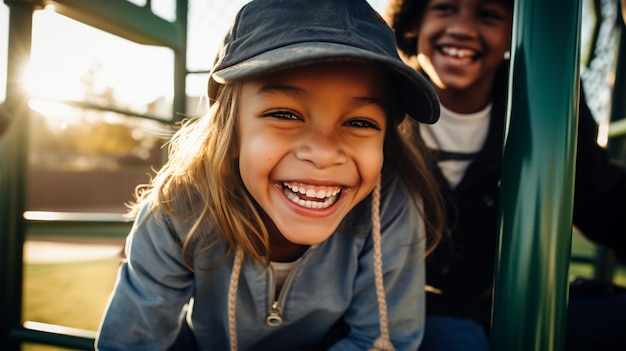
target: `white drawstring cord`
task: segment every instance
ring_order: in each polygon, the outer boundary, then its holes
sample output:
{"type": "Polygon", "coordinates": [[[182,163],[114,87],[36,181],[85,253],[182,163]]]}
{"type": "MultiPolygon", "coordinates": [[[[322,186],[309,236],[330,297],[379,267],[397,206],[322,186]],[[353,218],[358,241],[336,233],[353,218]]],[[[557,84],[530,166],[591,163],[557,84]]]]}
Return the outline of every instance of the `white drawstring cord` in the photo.
{"type": "Polygon", "coordinates": [[[381,237],[380,208],[380,178],[375,187],[373,192],[371,209],[372,225],[372,236],[374,253],[373,254],[375,281],[380,323],[380,335],[375,341],[373,347],[370,351],[394,351],[395,349],[390,340],[388,324],[387,306],[383,278],[382,260],[381,237]]]}
{"type": "Polygon", "coordinates": [[[236,248],[234,263],[229,285],[228,306],[228,316],[230,339],[230,351],[237,351],[237,342],[236,319],[236,302],[238,283],[244,256],[243,250],[239,247],[236,248]]]}

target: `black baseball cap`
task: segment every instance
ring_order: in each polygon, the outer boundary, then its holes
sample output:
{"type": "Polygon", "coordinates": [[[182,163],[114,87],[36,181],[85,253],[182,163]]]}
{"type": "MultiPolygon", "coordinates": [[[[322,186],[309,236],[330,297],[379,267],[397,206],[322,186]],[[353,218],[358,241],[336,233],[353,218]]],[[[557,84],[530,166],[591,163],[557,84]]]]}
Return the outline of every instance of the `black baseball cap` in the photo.
{"type": "Polygon", "coordinates": [[[440,111],[438,98],[430,83],[422,74],[406,64],[399,57],[393,32],[379,14],[364,0],[253,0],[245,5],[238,13],[218,52],[209,81],[208,90],[210,102],[216,98],[219,85],[234,82],[304,65],[328,62],[354,62],[371,63],[383,69],[389,74],[396,94],[404,111],[415,120],[425,123],[433,123],[438,120],[440,111]]]}

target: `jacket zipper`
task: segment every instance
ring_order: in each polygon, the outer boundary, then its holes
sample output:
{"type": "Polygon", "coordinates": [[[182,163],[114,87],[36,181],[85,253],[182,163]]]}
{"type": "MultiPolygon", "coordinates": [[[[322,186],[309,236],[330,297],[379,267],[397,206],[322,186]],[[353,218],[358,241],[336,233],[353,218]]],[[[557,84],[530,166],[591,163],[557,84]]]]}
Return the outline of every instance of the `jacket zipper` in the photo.
{"type": "Polygon", "coordinates": [[[266,325],[273,327],[277,327],[281,325],[283,321],[282,316],[283,309],[286,297],[286,293],[289,289],[294,279],[296,272],[302,265],[305,259],[314,248],[315,247],[310,247],[303,255],[300,260],[292,269],[289,273],[277,298],[274,300],[276,285],[273,268],[270,266],[269,275],[269,311],[266,320],[266,325]]]}

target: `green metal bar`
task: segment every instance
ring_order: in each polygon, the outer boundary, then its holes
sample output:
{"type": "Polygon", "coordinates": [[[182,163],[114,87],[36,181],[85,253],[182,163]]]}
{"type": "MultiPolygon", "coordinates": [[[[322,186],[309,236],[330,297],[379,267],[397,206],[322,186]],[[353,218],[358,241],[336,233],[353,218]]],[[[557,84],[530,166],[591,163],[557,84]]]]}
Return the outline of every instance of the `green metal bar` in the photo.
{"type": "MultiPolygon", "coordinates": [[[[149,6],[143,7],[138,6],[125,0],[99,0],[95,1],[77,0],[38,0],[45,4],[54,4],[56,12],[102,30],[142,44],[164,46],[180,51],[185,51],[186,26],[180,25],[179,21],[172,23],[153,14],[149,6]]],[[[34,0],[10,0],[14,1],[22,1],[30,2],[34,0]]]]}
{"type": "Polygon", "coordinates": [[[120,214],[98,213],[73,213],[61,212],[27,211],[24,215],[27,221],[27,233],[29,237],[34,236],[49,236],[103,238],[123,238],[127,236],[132,226],[132,220],[120,214]]]}
{"type": "Polygon", "coordinates": [[[22,216],[26,206],[26,185],[28,128],[29,110],[27,105],[28,97],[21,84],[23,74],[30,57],[32,17],[34,7],[27,3],[8,3],[10,11],[9,20],[9,35],[7,65],[7,79],[5,109],[10,122],[8,129],[0,141],[0,279],[2,286],[0,294],[0,349],[9,350],[18,350],[20,345],[10,338],[9,330],[20,325],[21,321],[22,289],[22,251],[25,234],[25,223],[22,216]]]}
{"type": "Polygon", "coordinates": [[[35,96],[32,100],[38,100],[50,102],[78,108],[83,109],[96,110],[94,111],[112,112],[117,113],[123,115],[134,117],[138,117],[144,119],[151,120],[166,124],[172,124],[172,122],[164,117],[149,114],[141,113],[134,112],[129,110],[121,109],[111,106],[107,106],[88,102],[84,101],[70,100],[63,100],[40,97],[35,96]]]}
{"type": "MultiPolygon", "coordinates": [[[[609,138],[624,137],[626,136],[626,119],[624,119],[625,115],[620,115],[622,116],[622,120],[614,120],[616,121],[610,123],[608,136],[609,138]]],[[[624,99],[624,97],[626,93],[626,91],[622,91],[621,95],[617,95],[618,99],[624,99]]],[[[609,145],[611,145],[611,143],[609,140],[609,145]]]]}
{"type": "Polygon", "coordinates": [[[26,322],[23,327],[17,328],[11,330],[11,336],[15,339],[24,342],[38,343],[66,348],[81,350],[94,350],[94,341],[96,336],[96,332],[87,330],[65,327],[43,323],[31,322],[26,322]]]}
{"type": "Polygon", "coordinates": [[[560,0],[525,0],[515,1],[508,116],[503,160],[501,200],[498,247],[494,287],[492,346],[495,351],[562,350],[564,345],[565,320],[568,285],[568,268],[571,246],[573,192],[579,82],[580,3],[560,0]]]}
{"type": "Polygon", "coordinates": [[[595,280],[607,282],[612,282],[617,262],[612,252],[608,248],[597,246],[593,264],[594,271],[593,272],[593,279],[595,280]]]}

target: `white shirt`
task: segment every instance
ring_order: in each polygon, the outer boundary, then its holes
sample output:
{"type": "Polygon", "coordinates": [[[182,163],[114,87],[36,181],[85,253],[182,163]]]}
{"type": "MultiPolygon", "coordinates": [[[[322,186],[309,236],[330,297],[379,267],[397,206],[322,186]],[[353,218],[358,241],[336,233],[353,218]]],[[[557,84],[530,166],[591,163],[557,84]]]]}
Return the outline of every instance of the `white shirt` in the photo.
{"type": "Polygon", "coordinates": [[[441,114],[439,120],[433,124],[420,124],[420,133],[426,144],[430,148],[440,151],[441,158],[438,162],[440,169],[452,188],[455,188],[461,180],[467,168],[475,156],[482,148],[487,136],[489,125],[489,121],[492,104],[490,104],[482,110],[474,113],[466,114],[456,113],[441,105],[441,114]]]}
{"type": "Polygon", "coordinates": [[[287,277],[293,268],[300,259],[292,262],[277,262],[271,261],[270,264],[273,269],[276,283],[276,296],[278,296],[287,277]]]}

